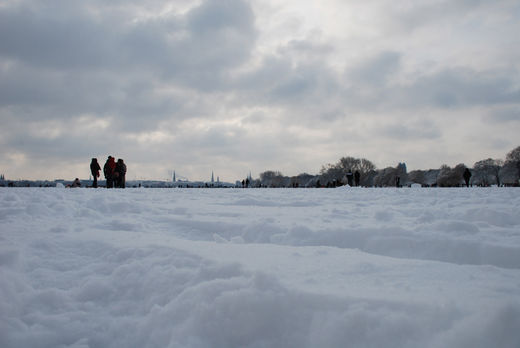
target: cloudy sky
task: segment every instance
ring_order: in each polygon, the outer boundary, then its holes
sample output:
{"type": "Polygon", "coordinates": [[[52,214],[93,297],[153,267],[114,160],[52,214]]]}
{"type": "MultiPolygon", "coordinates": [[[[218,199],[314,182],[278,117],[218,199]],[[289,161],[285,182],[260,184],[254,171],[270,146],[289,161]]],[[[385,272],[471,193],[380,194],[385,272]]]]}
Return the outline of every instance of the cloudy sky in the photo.
{"type": "Polygon", "coordinates": [[[409,169],[437,168],[441,165],[472,164],[485,157],[504,158],[506,153],[520,144],[520,2],[516,0],[431,0],[409,1],[377,0],[202,0],[148,1],[126,0],[3,0],[0,4],[0,173],[11,179],[88,178],[90,158],[97,157],[102,165],[109,154],[124,159],[128,166],[127,179],[170,179],[172,171],[191,180],[209,179],[212,170],[221,180],[232,181],[243,178],[251,171],[254,177],[264,170],[278,170],[287,175],[318,172],[323,164],[336,162],[342,156],[366,157],[381,168],[405,161],[409,169]]]}

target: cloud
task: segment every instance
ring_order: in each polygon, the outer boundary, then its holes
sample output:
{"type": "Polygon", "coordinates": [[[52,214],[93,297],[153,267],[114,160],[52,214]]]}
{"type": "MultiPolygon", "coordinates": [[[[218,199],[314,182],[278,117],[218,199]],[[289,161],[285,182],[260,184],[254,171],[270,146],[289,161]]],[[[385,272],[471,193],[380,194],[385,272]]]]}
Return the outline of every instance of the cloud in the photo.
{"type": "Polygon", "coordinates": [[[420,120],[407,120],[403,122],[395,122],[392,124],[385,124],[379,127],[378,133],[382,136],[394,139],[407,139],[411,141],[416,140],[426,140],[424,139],[432,140],[439,139],[442,135],[442,133],[438,127],[431,120],[425,119],[420,120]]]}
{"type": "Polygon", "coordinates": [[[394,74],[399,72],[400,66],[401,54],[397,52],[387,51],[379,52],[374,56],[368,57],[367,61],[363,61],[359,64],[349,68],[349,69],[346,73],[345,79],[347,80],[347,84],[352,86],[354,89],[360,85],[363,86],[386,87],[389,78],[394,74]]]}
{"type": "Polygon", "coordinates": [[[507,106],[502,107],[497,110],[492,110],[485,116],[483,118],[485,122],[497,124],[502,123],[507,123],[520,122],[520,106],[509,106],[505,105],[507,106]]]}
{"type": "Polygon", "coordinates": [[[428,103],[442,108],[449,107],[460,107],[472,105],[492,105],[496,104],[518,102],[520,99],[520,87],[516,85],[514,77],[508,76],[506,72],[479,72],[468,69],[447,69],[435,74],[418,78],[413,85],[406,89],[406,94],[421,104],[428,103]]]}
{"type": "MultiPolygon", "coordinates": [[[[93,113],[115,117],[119,127],[142,128],[155,127],[160,120],[170,116],[182,117],[180,111],[185,111],[184,98],[186,94],[182,89],[213,90],[224,84],[223,80],[227,70],[246,61],[255,40],[255,32],[251,9],[242,1],[230,0],[223,2],[208,1],[182,15],[172,14],[133,23],[130,19],[115,21],[114,15],[100,16],[84,10],[81,4],[69,5],[69,10],[61,12],[62,2],[52,2],[32,8],[26,3],[0,10],[0,57],[5,57],[5,67],[0,70],[1,106],[49,107],[49,115],[34,116],[45,118],[68,118],[85,113],[93,113]]],[[[35,113],[25,113],[20,116],[29,118],[35,113]]]]}

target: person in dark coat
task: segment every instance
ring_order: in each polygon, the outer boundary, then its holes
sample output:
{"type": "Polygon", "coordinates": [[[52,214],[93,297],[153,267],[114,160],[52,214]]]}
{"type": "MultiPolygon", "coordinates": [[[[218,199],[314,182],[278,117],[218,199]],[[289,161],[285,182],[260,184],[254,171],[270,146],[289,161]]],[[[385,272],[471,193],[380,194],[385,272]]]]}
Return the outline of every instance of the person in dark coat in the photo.
{"type": "Polygon", "coordinates": [[[69,186],[73,188],[81,187],[81,184],[79,178],[75,178],[75,179],[71,185],[69,186]]]}
{"type": "Polygon", "coordinates": [[[353,174],[350,168],[347,172],[346,175],[348,185],[352,187],[353,185],[353,174]]]}
{"type": "Polygon", "coordinates": [[[92,160],[90,166],[91,173],[94,179],[93,180],[93,188],[97,188],[98,186],[97,179],[100,175],[100,172],[101,168],[97,160],[97,158],[92,158],[92,160]]]}
{"type": "Polygon", "coordinates": [[[127,169],[123,159],[118,159],[115,168],[115,186],[119,188],[125,188],[125,178],[127,169]]]}
{"type": "Polygon", "coordinates": [[[470,179],[472,175],[469,169],[467,168],[465,168],[463,175],[463,177],[465,181],[466,186],[469,187],[469,185],[470,179]]]}
{"type": "Polygon", "coordinates": [[[360,184],[360,173],[357,169],[354,174],[354,179],[355,185],[357,188],[360,184]]]}
{"type": "Polygon", "coordinates": [[[106,178],[106,187],[109,188],[113,188],[114,186],[114,177],[116,164],[114,159],[112,156],[108,156],[108,158],[105,164],[103,169],[105,178],[106,178]]]}

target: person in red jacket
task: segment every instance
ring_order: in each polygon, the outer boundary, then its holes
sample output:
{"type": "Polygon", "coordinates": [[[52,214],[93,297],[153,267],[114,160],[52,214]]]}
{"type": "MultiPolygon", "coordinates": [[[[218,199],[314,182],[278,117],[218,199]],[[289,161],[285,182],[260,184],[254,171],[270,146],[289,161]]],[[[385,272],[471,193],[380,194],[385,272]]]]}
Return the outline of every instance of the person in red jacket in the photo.
{"type": "Polygon", "coordinates": [[[106,187],[109,188],[113,188],[114,186],[114,179],[115,169],[116,165],[115,160],[112,156],[108,156],[108,158],[105,164],[103,169],[105,178],[106,178],[106,187]]]}
{"type": "Polygon", "coordinates": [[[97,158],[92,158],[92,160],[90,166],[91,173],[94,179],[93,180],[93,188],[97,188],[98,186],[97,180],[100,175],[100,172],[101,168],[97,160],[97,158]]]}

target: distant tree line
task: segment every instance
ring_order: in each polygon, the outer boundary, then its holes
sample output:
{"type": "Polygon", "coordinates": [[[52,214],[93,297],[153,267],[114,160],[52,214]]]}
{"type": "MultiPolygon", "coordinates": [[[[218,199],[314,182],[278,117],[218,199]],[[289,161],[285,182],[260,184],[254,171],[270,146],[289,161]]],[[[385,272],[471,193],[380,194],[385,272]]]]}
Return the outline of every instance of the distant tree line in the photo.
{"type": "MultiPolygon", "coordinates": [[[[488,158],[475,162],[471,168],[461,163],[452,168],[447,165],[442,165],[439,169],[419,170],[407,171],[406,163],[399,163],[394,167],[379,169],[369,160],[364,158],[342,157],[337,163],[324,165],[317,175],[305,173],[290,177],[284,175],[279,171],[268,170],[260,174],[258,179],[254,179],[249,176],[247,187],[333,187],[347,185],[349,175],[359,174],[359,186],[368,187],[388,187],[418,185],[426,187],[456,187],[464,185],[463,173],[467,167],[471,173],[470,184],[474,186],[519,186],[520,180],[520,145],[506,154],[505,160],[488,158]]],[[[0,186],[34,186],[47,187],[56,186],[56,182],[64,180],[57,180],[53,182],[45,181],[6,181],[4,175],[0,173],[0,186]]],[[[171,187],[162,182],[153,182],[146,187],[171,187]]],[[[194,183],[195,187],[206,187],[205,182],[194,183]]],[[[240,187],[238,181],[235,187],[240,187]]]]}
{"type": "Polygon", "coordinates": [[[520,145],[506,154],[505,160],[488,158],[478,161],[470,168],[461,163],[452,168],[444,164],[439,169],[415,170],[407,172],[406,163],[399,163],[394,167],[379,169],[369,160],[364,158],[342,157],[337,163],[324,165],[317,176],[305,173],[290,177],[285,176],[279,171],[268,170],[260,174],[258,179],[252,181],[251,187],[331,187],[347,185],[347,173],[359,171],[360,179],[359,186],[370,187],[384,187],[407,186],[417,184],[426,187],[456,187],[464,185],[463,173],[467,167],[471,173],[470,184],[476,186],[519,186],[520,174],[520,145]]]}

